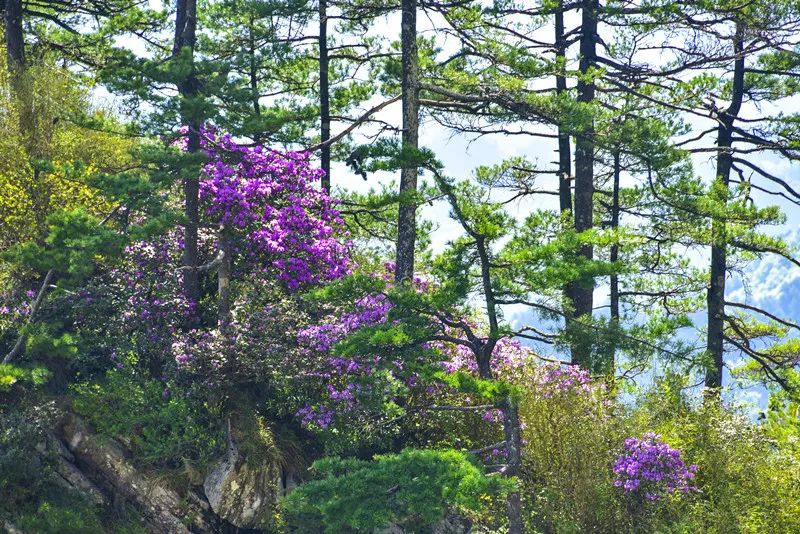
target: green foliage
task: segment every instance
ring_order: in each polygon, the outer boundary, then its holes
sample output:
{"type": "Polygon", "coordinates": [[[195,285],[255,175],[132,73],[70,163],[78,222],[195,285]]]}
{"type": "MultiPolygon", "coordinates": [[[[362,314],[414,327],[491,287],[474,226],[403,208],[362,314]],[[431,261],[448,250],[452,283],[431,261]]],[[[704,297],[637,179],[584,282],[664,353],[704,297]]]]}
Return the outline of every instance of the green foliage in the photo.
{"type": "Polygon", "coordinates": [[[35,532],[43,534],[102,534],[106,532],[97,516],[91,508],[85,504],[76,507],[76,502],[56,504],[46,501],[39,505],[34,513],[24,515],[16,520],[16,525],[26,532],[35,532]]]}
{"type": "MultiPolygon", "coordinates": [[[[799,505],[800,501],[800,465],[796,457],[786,450],[776,449],[765,434],[763,428],[749,420],[746,415],[711,403],[706,403],[696,407],[688,406],[671,414],[667,420],[664,413],[656,408],[653,428],[679,447],[699,466],[697,483],[702,492],[701,497],[680,511],[684,523],[691,526],[694,531],[717,532],[773,532],[790,533],[800,529],[799,505]]],[[[645,410],[659,401],[652,397],[645,405],[645,410]]],[[[667,510],[672,514],[677,514],[677,510],[667,510]]]]}
{"type": "Polygon", "coordinates": [[[91,181],[96,174],[113,174],[130,167],[133,161],[129,152],[136,144],[129,137],[115,133],[121,128],[108,112],[90,105],[88,85],[66,67],[56,64],[58,59],[46,54],[29,65],[22,79],[15,82],[15,92],[10,87],[11,83],[5,63],[5,48],[0,46],[0,89],[0,191],[0,247],[5,248],[18,242],[41,238],[46,229],[47,217],[58,211],[82,208],[96,216],[106,215],[113,207],[91,181]]]}
{"type": "Polygon", "coordinates": [[[56,213],[48,217],[47,224],[48,231],[42,246],[35,242],[28,242],[9,249],[5,255],[6,259],[25,266],[43,271],[53,269],[65,275],[74,283],[88,276],[94,268],[95,262],[98,257],[113,255],[121,250],[123,241],[122,236],[111,228],[103,226],[97,218],[90,215],[81,207],[72,211],[56,213]]]}
{"type": "Polygon", "coordinates": [[[451,450],[426,450],[406,449],[398,454],[378,455],[371,461],[353,459],[325,458],[314,463],[311,469],[315,479],[303,485],[284,500],[288,524],[302,532],[322,530],[333,533],[343,532],[368,532],[395,524],[410,532],[427,532],[450,508],[480,511],[490,497],[511,490],[514,482],[495,476],[487,476],[465,453],[451,450]]]}
{"type": "Polygon", "coordinates": [[[619,500],[619,490],[613,486],[614,477],[611,467],[615,458],[614,453],[625,437],[626,420],[613,417],[613,411],[603,388],[589,393],[576,389],[561,393],[547,388],[538,387],[523,377],[520,384],[524,389],[519,408],[526,444],[523,455],[522,488],[529,525],[536,531],[549,532],[625,532],[630,528],[619,500]]]}
{"type": "Polygon", "coordinates": [[[0,517],[8,517],[32,506],[49,491],[53,474],[50,458],[40,455],[36,450],[36,444],[44,442],[47,429],[53,425],[54,417],[48,406],[41,408],[18,407],[14,410],[0,410],[0,517]]]}
{"type": "Polygon", "coordinates": [[[769,406],[764,423],[765,434],[776,443],[779,448],[789,454],[800,450],[800,402],[791,399],[787,400],[783,394],[774,394],[770,397],[769,406]]]}
{"type": "Polygon", "coordinates": [[[111,438],[119,438],[130,445],[137,461],[144,465],[172,469],[184,467],[186,462],[201,470],[224,448],[224,434],[212,414],[200,401],[181,396],[179,392],[170,393],[166,385],[158,381],[140,379],[126,369],[108,371],[104,381],[100,383],[82,383],[74,386],[75,397],[73,403],[75,410],[91,421],[99,433],[111,438]]]}
{"type": "Polygon", "coordinates": [[[0,393],[9,392],[16,383],[28,383],[37,386],[44,384],[49,378],[50,373],[46,368],[40,367],[25,368],[9,364],[0,363],[0,393]]]}
{"type": "Polygon", "coordinates": [[[780,436],[789,437],[796,422],[790,418],[773,417],[765,424],[756,423],[735,409],[712,403],[697,403],[684,393],[686,379],[669,374],[633,405],[627,405],[604,394],[584,394],[544,395],[542,391],[530,390],[522,399],[519,412],[524,424],[525,447],[522,488],[529,524],[534,531],[553,532],[676,532],[752,533],[761,532],[792,533],[800,527],[796,508],[800,502],[800,463],[787,445],[775,446],[780,436]],[[672,446],[679,449],[687,462],[698,464],[697,485],[700,491],[696,496],[676,494],[640,509],[631,508],[632,503],[615,484],[611,468],[626,436],[641,436],[644,432],[655,432],[672,446]]]}
{"type": "Polygon", "coordinates": [[[440,371],[433,373],[433,376],[457,391],[465,394],[485,401],[496,402],[502,401],[510,396],[516,398],[520,397],[523,393],[519,388],[507,381],[503,380],[488,380],[479,378],[467,372],[459,371],[452,373],[447,373],[440,371]]]}

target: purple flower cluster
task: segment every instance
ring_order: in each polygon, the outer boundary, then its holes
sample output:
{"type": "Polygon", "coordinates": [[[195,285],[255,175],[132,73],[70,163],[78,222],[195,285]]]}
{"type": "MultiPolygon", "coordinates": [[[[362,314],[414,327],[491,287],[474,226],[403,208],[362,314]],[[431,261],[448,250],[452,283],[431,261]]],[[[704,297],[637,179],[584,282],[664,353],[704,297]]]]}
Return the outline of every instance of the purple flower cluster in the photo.
{"type": "Polygon", "coordinates": [[[588,371],[576,365],[560,365],[556,363],[550,363],[537,367],[534,371],[534,381],[543,398],[549,398],[570,393],[591,394],[603,385],[594,383],[588,371]]]}
{"type": "MultiPolygon", "coordinates": [[[[376,325],[385,321],[392,306],[386,296],[381,294],[364,296],[355,302],[355,310],[336,317],[329,317],[321,323],[302,330],[298,334],[298,341],[308,352],[327,353],[335,343],[341,340],[350,333],[362,327],[376,325]]],[[[335,358],[331,360],[339,360],[335,358]]]]}
{"type": "Polygon", "coordinates": [[[356,358],[344,358],[330,354],[331,347],[351,333],[363,327],[371,326],[385,322],[392,305],[383,293],[365,296],[356,301],[353,311],[330,317],[318,324],[304,329],[298,332],[297,339],[302,351],[310,360],[314,357],[322,357],[321,366],[312,373],[327,382],[324,389],[322,402],[314,405],[307,404],[295,413],[303,425],[325,428],[330,424],[335,414],[351,411],[358,405],[357,396],[364,389],[356,381],[360,378],[371,374],[379,361],[378,355],[356,358]]]}
{"type": "Polygon", "coordinates": [[[324,405],[319,405],[313,406],[307,403],[295,413],[300,420],[301,424],[307,428],[318,427],[322,429],[326,429],[330,426],[334,419],[335,411],[324,405]]]}
{"type": "Polygon", "coordinates": [[[232,232],[240,234],[244,237],[242,244],[247,257],[276,270],[277,277],[293,292],[302,286],[340,277],[349,271],[348,261],[350,245],[336,240],[342,230],[343,222],[330,196],[315,187],[324,172],[311,165],[309,153],[282,153],[259,146],[247,147],[234,142],[228,133],[214,139],[204,136],[202,145],[209,157],[200,186],[200,195],[205,207],[205,215],[232,232]]]}
{"type": "MultiPolygon", "coordinates": [[[[491,366],[494,373],[502,375],[521,368],[532,359],[533,353],[530,349],[524,346],[517,340],[502,337],[497,343],[492,354],[491,366]]],[[[462,370],[477,373],[478,369],[475,356],[471,349],[463,345],[456,345],[437,342],[428,345],[438,348],[448,354],[449,360],[442,364],[445,370],[450,373],[462,370]]]]}
{"type": "Polygon", "coordinates": [[[625,452],[619,456],[614,465],[613,470],[616,475],[615,486],[623,488],[625,493],[639,495],[650,501],[660,500],[664,495],[678,491],[685,493],[697,491],[697,487],[693,483],[697,466],[693,464],[687,467],[681,456],[681,452],[661,441],[659,436],[653,433],[646,433],[641,439],[627,438],[624,443],[625,452]]]}

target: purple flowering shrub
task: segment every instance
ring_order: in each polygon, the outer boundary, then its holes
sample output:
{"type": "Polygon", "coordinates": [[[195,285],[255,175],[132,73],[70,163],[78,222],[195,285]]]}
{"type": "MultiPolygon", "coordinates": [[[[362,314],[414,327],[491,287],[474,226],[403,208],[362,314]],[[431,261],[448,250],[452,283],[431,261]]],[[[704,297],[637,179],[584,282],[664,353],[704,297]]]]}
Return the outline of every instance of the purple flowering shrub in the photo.
{"type": "Polygon", "coordinates": [[[617,477],[613,485],[622,488],[626,494],[641,496],[650,501],[656,501],[673,492],[688,493],[698,491],[693,481],[697,467],[694,463],[687,466],[682,458],[681,451],[672,447],[660,440],[660,436],[654,433],[645,433],[641,439],[627,438],[624,442],[624,452],[619,456],[614,464],[613,470],[617,477]]]}
{"type": "Polygon", "coordinates": [[[316,187],[322,171],[312,166],[308,153],[280,153],[261,146],[248,147],[237,144],[229,135],[218,135],[213,128],[205,128],[201,140],[207,158],[200,181],[201,214],[200,261],[205,264],[217,256],[223,238],[227,243],[233,267],[232,302],[234,318],[224,334],[214,327],[215,295],[209,283],[208,295],[199,302],[187,302],[181,291],[181,258],[183,246],[180,229],[129,245],[116,265],[103,273],[88,296],[93,302],[78,319],[80,328],[97,331],[96,339],[101,345],[103,337],[117,339],[119,346],[107,348],[113,359],[130,350],[141,356],[140,361],[173,357],[165,365],[174,372],[215,384],[227,378],[239,383],[264,378],[284,366],[295,355],[285,343],[303,323],[303,313],[289,295],[311,286],[342,277],[349,272],[350,244],[343,239],[342,221],[335,207],[335,200],[316,187]],[[186,318],[198,315],[204,318],[200,327],[186,332],[186,318]],[[105,336],[101,334],[96,315],[106,316],[105,336]],[[290,315],[285,321],[279,314],[290,315]]]}
{"type": "Polygon", "coordinates": [[[109,367],[120,367],[130,364],[132,354],[137,364],[154,371],[158,369],[160,376],[171,364],[169,357],[173,343],[185,333],[180,329],[196,304],[189,303],[182,294],[180,269],[181,241],[179,232],[174,232],[129,244],[120,258],[94,278],[89,285],[69,296],[68,308],[75,331],[84,341],[83,356],[97,365],[103,363],[109,367]]]}
{"type": "Polygon", "coordinates": [[[200,183],[200,196],[205,217],[224,229],[225,235],[234,241],[236,255],[266,270],[262,276],[273,275],[292,291],[304,286],[338,278],[349,272],[349,243],[341,241],[343,222],[332,198],[317,187],[323,171],[312,166],[309,153],[279,152],[260,146],[250,147],[236,144],[228,133],[211,138],[213,131],[208,130],[201,143],[209,158],[203,169],[204,176],[200,183]]]}
{"type": "MultiPolygon", "coordinates": [[[[327,314],[318,321],[297,332],[297,340],[300,357],[312,367],[309,372],[316,380],[318,385],[316,394],[298,408],[295,414],[303,426],[323,430],[328,429],[337,418],[347,417],[352,419],[368,408],[368,400],[372,397],[379,397],[389,389],[398,387],[401,380],[402,363],[391,357],[373,353],[341,355],[334,350],[336,344],[360,329],[386,324],[393,305],[385,293],[368,293],[356,298],[351,305],[338,308],[327,314]]],[[[382,280],[388,289],[391,284],[386,276],[374,275],[377,280],[382,280]]]]}
{"type": "MultiPolygon", "coordinates": [[[[517,340],[506,338],[501,338],[494,348],[490,365],[494,375],[509,378],[517,371],[531,362],[535,354],[528,348],[524,346],[517,340]]],[[[477,375],[478,371],[477,362],[472,352],[468,347],[451,343],[441,342],[434,342],[430,344],[435,346],[448,355],[448,358],[442,365],[447,372],[466,371],[477,375]]],[[[445,331],[449,333],[455,333],[453,329],[446,328],[445,331]]]]}
{"type": "Polygon", "coordinates": [[[28,315],[32,304],[35,299],[37,293],[33,290],[29,290],[24,292],[16,288],[11,288],[0,293],[0,340],[7,334],[11,336],[16,335],[16,330],[24,321],[28,315]]]}

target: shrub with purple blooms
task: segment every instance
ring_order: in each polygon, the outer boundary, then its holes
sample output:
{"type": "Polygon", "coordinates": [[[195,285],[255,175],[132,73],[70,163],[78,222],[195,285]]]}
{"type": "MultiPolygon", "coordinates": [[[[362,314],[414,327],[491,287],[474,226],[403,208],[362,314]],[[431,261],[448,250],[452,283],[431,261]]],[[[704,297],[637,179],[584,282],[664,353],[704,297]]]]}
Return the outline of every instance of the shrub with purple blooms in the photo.
{"type": "Polygon", "coordinates": [[[236,144],[228,133],[212,140],[208,132],[203,138],[203,145],[209,157],[203,171],[205,176],[200,183],[200,197],[204,204],[205,215],[215,223],[225,228],[226,235],[236,241],[237,255],[269,270],[292,291],[308,285],[340,277],[348,272],[349,244],[341,241],[343,222],[332,198],[315,186],[324,172],[312,165],[309,153],[279,152],[260,146],[250,147],[236,144]]]}
{"type": "Polygon", "coordinates": [[[647,432],[641,439],[627,438],[624,443],[625,451],[617,459],[613,468],[616,475],[615,486],[622,488],[625,493],[641,497],[650,501],[660,500],[664,495],[676,492],[686,493],[698,491],[693,481],[698,466],[692,464],[687,466],[682,458],[681,451],[672,447],[660,440],[659,435],[647,432]]]}

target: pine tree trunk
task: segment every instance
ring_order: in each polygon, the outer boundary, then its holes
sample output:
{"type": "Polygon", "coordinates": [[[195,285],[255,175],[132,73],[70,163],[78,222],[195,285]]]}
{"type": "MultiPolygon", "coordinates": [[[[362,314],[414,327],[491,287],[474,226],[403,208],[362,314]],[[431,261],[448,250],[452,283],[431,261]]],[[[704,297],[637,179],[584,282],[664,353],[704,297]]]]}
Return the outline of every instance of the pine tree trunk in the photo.
{"type": "MultiPolygon", "coordinates": [[[[320,95],[320,139],[322,144],[330,139],[330,128],[331,124],[329,86],[329,66],[327,32],[328,17],[327,12],[327,0],[319,0],[319,38],[318,42],[319,52],[319,73],[320,95]]],[[[331,150],[330,145],[324,144],[321,150],[321,168],[325,173],[321,180],[322,189],[330,193],[331,183],[330,179],[331,165],[331,150]]]]}
{"type": "MultiPolygon", "coordinates": [[[[255,17],[252,13],[249,19],[248,38],[249,72],[248,71],[251,103],[255,117],[261,117],[260,92],[258,82],[258,65],[256,53],[257,52],[255,34],[255,17]]],[[[259,130],[253,133],[253,139],[256,144],[262,144],[264,141],[264,135],[259,126],[259,130]]]]}
{"type": "MultiPolygon", "coordinates": [[[[710,361],[705,375],[705,387],[718,391],[722,384],[724,361],[724,338],[725,290],[727,270],[727,232],[725,220],[714,217],[712,221],[712,237],[710,271],[710,282],[707,294],[707,352],[710,361]]],[[[716,178],[720,187],[717,201],[724,206],[727,201],[733,157],[731,152],[734,123],[741,108],[744,92],[745,60],[743,46],[743,25],[738,23],[734,40],[734,49],[736,56],[734,64],[731,103],[719,118],[717,145],[716,178]]]]}
{"type": "MultiPolygon", "coordinates": [[[[418,85],[418,63],[416,39],[416,22],[417,0],[402,0],[401,37],[402,61],[402,111],[403,129],[402,138],[403,148],[415,151],[418,147],[419,112],[418,85]]],[[[397,240],[395,282],[410,281],[413,277],[415,259],[414,254],[416,235],[416,205],[413,197],[417,189],[418,168],[414,165],[404,166],[401,171],[400,188],[400,202],[398,218],[398,233],[397,240]]]]}
{"type": "MultiPolygon", "coordinates": [[[[615,273],[610,276],[610,321],[611,333],[615,335],[610,344],[609,355],[607,364],[610,371],[613,374],[615,370],[616,350],[616,334],[619,328],[620,316],[619,276],[615,273]]],[[[620,152],[618,147],[614,154],[611,217],[610,225],[613,231],[619,227],[620,201],[620,175],[621,171],[620,152]]],[[[611,244],[610,255],[610,261],[613,263],[618,261],[619,255],[619,247],[617,243],[611,244]]]]}
{"type": "MultiPolygon", "coordinates": [[[[572,212],[571,173],[571,158],[570,135],[560,123],[558,129],[558,153],[559,159],[558,164],[559,196],[560,210],[562,214],[572,212]]],[[[564,21],[563,0],[559,0],[555,16],[555,36],[556,58],[559,62],[565,60],[566,52],[564,21]]],[[[567,92],[567,80],[562,71],[556,77],[556,94],[561,95],[567,92]]]]}
{"type": "MultiPolygon", "coordinates": [[[[183,262],[183,287],[185,296],[195,310],[200,298],[199,274],[197,268],[199,264],[198,243],[199,211],[199,176],[193,175],[184,178],[185,216],[183,262]]],[[[177,56],[187,49],[192,60],[196,41],[196,0],[176,0],[176,24],[173,51],[173,56],[177,56]]],[[[191,111],[187,102],[196,98],[198,94],[198,82],[192,70],[189,75],[178,84],[178,90],[183,101],[181,105],[181,117],[183,124],[189,127],[187,145],[187,152],[192,155],[200,150],[199,131],[201,124],[191,111]]],[[[189,322],[196,325],[197,320],[196,315],[189,322]]]]}
{"type": "Polygon", "coordinates": [[[25,63],[24,42],[24,36],[22,23],[23,19],[23,11],[22,0],[5,0],[4,8],[5,43],[6,47],[7,67],[11,75],[19,75],[24,68],[25,63]]]}
{"type": "MultiPolygon", "coordinates": [[[[576,231],[583,232],[591,229],[593,225],[594,161],[594,127],[591,121],[576,135],[575,165],[574,222],[576,231]]],[[[593,282],[584,280],[571,283],[568,291],[572,312],[572,363],[587,368],[591,366],[591,358],[592,346],[587,329],[581,327],[576,321],[590,321],[593,309],[593,282]]],[[[582,4],[582,14],[579,70],[583,76],[596,66],[597,20],[598,0],[584,0],[582,4]]],[[[595,100],[595,86],[593,82],[582,77],[577,82],[577,101],[588,104],[595,100]]],[[[593,247],[585,244],[579,251],[579,255],[588,260],[593,259],[593,247]]]]}

